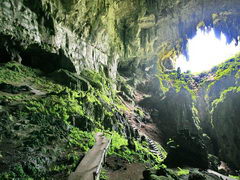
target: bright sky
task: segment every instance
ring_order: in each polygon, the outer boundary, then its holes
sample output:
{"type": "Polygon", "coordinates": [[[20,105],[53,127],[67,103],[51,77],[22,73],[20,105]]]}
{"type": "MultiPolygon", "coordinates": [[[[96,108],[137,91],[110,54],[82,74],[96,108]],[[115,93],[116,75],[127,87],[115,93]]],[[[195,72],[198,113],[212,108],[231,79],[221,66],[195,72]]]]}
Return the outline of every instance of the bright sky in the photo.
{"type": "Polygon", "coordinates": [[[198,73],[209,70],[216,65],[217,65],[223,62],[237,53],[240,52],[240,46],[235,47],[235,42],[230,43],[232,44],[227,44],[226,41],[226,36],[222,33],[220,39],[216,38],[216,37],[212,28],[211,31],[203,31],[199,29],[197,32],[196,36],[189,40],[188,41],[188,47],[189,61],[187,61],[185,56],[184,55],[180,55],[177,59],[176,64],[176,68],[180,67],[182,71],[183,72],[187,72],[185,71],[189,70],[193,73],[198,73]]]}

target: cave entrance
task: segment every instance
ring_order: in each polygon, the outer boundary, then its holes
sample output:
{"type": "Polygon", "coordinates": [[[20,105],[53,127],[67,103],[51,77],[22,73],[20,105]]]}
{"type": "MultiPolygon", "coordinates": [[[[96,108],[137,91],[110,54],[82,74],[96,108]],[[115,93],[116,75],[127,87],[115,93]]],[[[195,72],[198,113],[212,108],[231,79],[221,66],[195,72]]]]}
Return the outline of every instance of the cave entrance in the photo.
{"type": "Polygon", "coordinates": [[[218,65],[228,59],[240,52],[240,47],[235,40],[230,43],[227,43],[227,38],[222,32],[219,38],[216,37],[215,33],[213,28],[205,28],[204,30],[198,29],[195,36],[193,38],[188,40],[187,44],[186,55],[181,54],[177,59],[176,62],[176,70],[179,66],[182,72],[184,72],[190,71],[192,73],[200,73],[206,71],[208,71],[215,66],[218,65]]]}

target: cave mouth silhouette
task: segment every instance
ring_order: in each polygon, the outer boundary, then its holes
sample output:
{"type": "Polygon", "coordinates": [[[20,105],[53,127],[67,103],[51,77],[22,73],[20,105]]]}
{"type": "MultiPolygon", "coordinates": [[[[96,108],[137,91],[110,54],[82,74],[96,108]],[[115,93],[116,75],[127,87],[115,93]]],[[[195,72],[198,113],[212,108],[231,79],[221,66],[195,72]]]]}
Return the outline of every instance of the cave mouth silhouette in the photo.
{"type": "Polygon", "coordinates": [[[222,32],[220,37],[218,39],[216,36],[213,28],[207,28],[207,27],[204,29],[198,29],[195,36],[191,39],[188,40],[187,45],[187,53],[188,57],[182,54],[177,57],[176,62],[176,69],[180,67],[181,71],[184,72],[190,71],[192,73],[200,73],[206,71],[208,71],[215,66],[220,64],[240,52],[240,45],[237,45],[236,41],[234,39],[231,43],[227,43],[227,38],[222,32]]]}

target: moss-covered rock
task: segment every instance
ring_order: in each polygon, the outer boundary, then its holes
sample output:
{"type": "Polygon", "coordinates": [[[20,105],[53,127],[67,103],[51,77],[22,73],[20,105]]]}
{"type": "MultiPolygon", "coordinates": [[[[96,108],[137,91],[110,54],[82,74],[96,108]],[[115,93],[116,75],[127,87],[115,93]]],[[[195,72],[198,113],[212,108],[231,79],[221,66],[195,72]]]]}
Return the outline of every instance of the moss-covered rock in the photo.
{"type": "Polygon", "coordinates": [[[77,90],[88,91],[90,87],[90,86],[89,82],[85,79],[81,77],[76,74],[70,72],[66,70],[61,69],[57,71],[50,74],[49,77],[58,83],[69,87],[70,88],[77,90]]]}
{"type": "Polygon", "coordinates": [[[57,71],[55,75],[51,74],[51,78],[44,76],[41,71],[31,69],[15,62],[11,62],[0,66],[1,82],[15,88],[12,84],[27,85],[34,89],[36,93],[28,93],[20,91],[16,95],[10,91],[0,91],[0,114],[1,118],[0,125],[1,134],[0,139],[0,164],[5,168],[0,168],[0,175],[1,179],[17,178],[45,178],[49,177],[57,179],[59,177],[65,178],[75,167],[86,151],[94,145],[94,133],[98,131],[102,131],[112,135],[112,143],[109,154],[124,158],[130,162],[136,162],[149,163],[154,166],[161,162],[160,158],[152,153],[148,148],[135,139],[135,132],[130,126],[123,112],[124,106],[110,87],[110,81],[99,73],[87,70],[80,76],[64,70],[57,71]],[[133,140],[128,144],[127,137],[133,140]],[[62,85],[56,84],[56,81],[60,82],[62,85]],[[126,152],[120,149],[125,147],[126,152]],[[82,88],[83,83],[87,88],[82,88]],[[130,143],[135,148],[131,149],[130,143]],[[75,86],[69,86],[75,83],[75,86]],[[79,87],[76,91],[76,86],[79,87]]]}
{"type": "MultiPolygon", "coordinates": [[[[135,135],[122,110],[127,110],[115,92],[117,71],[127,79],[118,82],[119,93],[126,101],[133,102],[135,87],[143,93],[149,94],[139,103],[150,111],[152,119],[157,124],[164,143],[170,137],[174,136],[178,130],[185,129],[201,134],[205,133],[210,137],[209,143],[212,147],[212,153],[221,157],[236,167],[239,160],[238,152],[239,146],[237,113],[239,84],[239,58],[236,57],[209,72],[215,78],[211,81],[200,76],[195,77],[191,75],[173,71],[175,58],[181,52],[186,53],[187,40],[195,35],[196,28],[214,27],[216,35],[220,37],[221,31],[227,35],[227,41],[237,40],[239,35],[239,0],[223,0],[222,2],[197,0],[193,1],[157,0],[153,1],[137,0],[101,0],[95,1],[83,0],[79,1],[71,0],[37,0],[34,4],[29,0],[1,0],[0,5],[0,62],[7,62],[11,60],[20,62],[25,65],[38,68],[43,71],[36,70],[11,62],[0,66],[0,82],[3,86],[0,96],[1,128],[3,132],[0,139],[4,146],[16,149],[13,162],[5,149],[0,149],[0,156],[10,161],[11,167],[6,162],[2,163],[7,172],[1,172],[3,178],[38,178],[49,172],[53,176],[61,170],[66,174],[74,167],[82,154],[92,145],[91,141],[83,143],[83,148],[78,140],[92,139],[93,133],[96,129],[114,131],[131,138],[135,135]],[[30,88],[30,92],[23,92],[17,88],[25,86],[30,88]],[[24,147],[28,147],[26,156],[19,155],[24,147]],[[45,76],[42,71],[49,73],[55,83],[45,76]],[[51,143],[61,148],[49,148],[51,143]],[[8,145],[7,139],[14,141],[8,145]],[[50,157],[54,154],[60,159],[50,157]],[[197,93],[201,85],[201,92],[197,93]],[[231,145],[227,146],[227,139],[231,145]],[[79,148],[83,149],[78,153],[79,148]],[[31,158],[36,154],[36,158],[31,158]]],[[[158,162],[154,156],[137,142],[131,140],[131,147],[140,152],[132,152],[124,142],[121,147],[127,150],[127,154],[122,154],[121,150],[116,150],[119,156],[127,155],[131,160],[133,155],[144,161],[148,159],[158,162]]]]}
{"type": "Polygon", "coordinates": [[[223,160],[228,162],[237,169],[237,162],[238,157],[237,156],[239,149],[240,148],[233,145],[236,144],[237,137],[236,137],[235,133],[238,133],[235,128],[239,125],[236,121],[237,117],[239,116],[236,107],[238,106],[239,96],[238,98],[239,90],[239,56],[235,55],[237,56],[230,59],[218,66],[214,68],[209,73],[214,76],[214,80],[208,81],[203,82],[201,90],[201,94],[199,94],[199,102],[203,105],[197,106],[202,113],[200,119],[202,118],[201,125],[206,133],[210,136],[211,140],[211,150],[215,155],[220,156],[223,160]],[[226,142],[233,142],[228,145],[226,145],[226,142]],[[233,131],[233,134],[229,133],[233,131]]]}

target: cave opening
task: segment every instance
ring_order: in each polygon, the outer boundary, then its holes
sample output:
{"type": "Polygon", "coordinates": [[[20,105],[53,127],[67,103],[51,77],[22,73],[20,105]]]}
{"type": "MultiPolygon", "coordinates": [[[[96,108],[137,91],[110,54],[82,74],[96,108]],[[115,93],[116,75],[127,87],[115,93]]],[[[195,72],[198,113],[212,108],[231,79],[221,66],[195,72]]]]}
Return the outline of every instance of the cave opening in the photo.
{"type": "Polygon", "coordinates": [[[11,59],[11,57],[5,48],[0,48],[0,63],[6,63],[10,60],[8,59],[11,59]]]}
{"type": "Polygon", "coordinates": [[[218,38],[213,28],[209,28],[205,27],[204,29],[198,29],[195,36],[191,39],[188,40],[187,44],[186,55],[182,54],[177,57],[176,62],[176,69],[180,68],[182,72],[190,72],[194,74],[198,74],[199,73],[208,71],[212,69],[213,67],[218,65],[240,52],[240,44],[239,46],[235,39],[231,42],[227,44],[227,36],[222,33],[218,38]]]}
{"type": "Polygon", "coordinates": [[[60,48],[59,52],[55,53],[48,52],[40,47],[36,45],[30,47],[24,51],[20,53],[21,58],[22,56],[22,61],[21,63],[26,66],[39,69],[46,73],[50,73],[62,68],[73,72],[77,71],[75,69],[75,68],[70,60],[70,59],[65,56],[63,51],[60,48]],[[63,67],[63,61],[64,63],[64,68],[63,67]]]}
{"type": "Polygon", "coordinates": [[[34,68],[40,69],[45,72],[49,73],[54,71],[58,69],[57,56],[53,53],[46,53],[48,52],[41,50],[43,49],[32,48],[31,49],[27,49],[27,50],[21,53],[22,60],[22,64],[26,66],[28,66],[34,68]]]}

